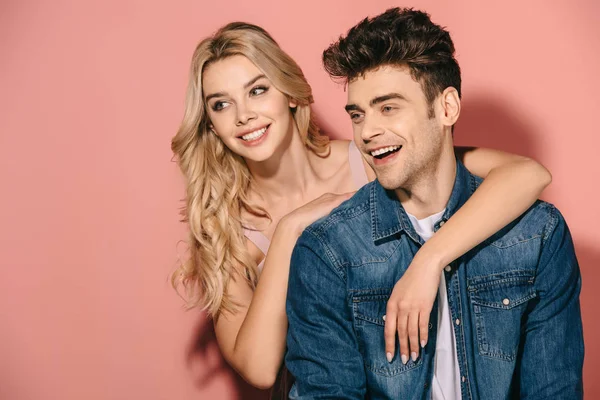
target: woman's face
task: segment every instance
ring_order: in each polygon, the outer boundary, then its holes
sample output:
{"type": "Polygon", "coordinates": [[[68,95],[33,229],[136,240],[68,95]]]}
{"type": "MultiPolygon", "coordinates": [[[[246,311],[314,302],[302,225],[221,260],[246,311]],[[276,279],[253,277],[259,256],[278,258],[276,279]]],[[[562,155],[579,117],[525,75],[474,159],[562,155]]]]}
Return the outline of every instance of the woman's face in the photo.
{"type": "Polygon", "coordinates": [[[296,107],[295,103],[291,101],[270,82],[259,68],[244,56],[235,55],[216,62],[205,68],[202,81],[204,99],[213,130],[230,150],[247,159],[257,162],[267,160],[284,141],[286,135],[292,134],[294,123],[290,107],[296,107]]]}

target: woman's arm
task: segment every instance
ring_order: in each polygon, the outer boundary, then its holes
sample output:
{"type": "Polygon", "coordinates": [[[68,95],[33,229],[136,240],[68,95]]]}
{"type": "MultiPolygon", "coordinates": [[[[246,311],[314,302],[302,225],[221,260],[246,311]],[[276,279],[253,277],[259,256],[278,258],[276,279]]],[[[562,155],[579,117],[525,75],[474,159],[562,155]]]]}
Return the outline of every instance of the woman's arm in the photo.
{"type": "MultiPolygon", "coordinates": [[[[306,226],[328,213],[344,201],[351,197],[352,193],[338,195],[326,194],[292,212],[280,220],[274,233],[257,286],[254,293],[244,280],[239,278],[228,285],[227,291],[240,306],[235,314],[224,314],[219,317],[215,325],[215,330],[220,349],[226,359],[246,381],[255,386],[263,389],[271,387],[275,381],[284,356],[287,327],[287,319],[285,309],[291,255],[297,239],[306,226]]],[[[248,243],[251,252],[253,245],[248,243]]]]}
{"type": "MultiPolygon", "coordinates": [[[[283,220],[274,233],[256,289],[253,292],[244,279],[232,280],[228,286],[228,292],[239,307],[235,313],[222,313],[215,323],[215,331],[219,346],[224,357],[248,383],[262,389],[270,388],[274,383],[284,355],[287,320],[285,313],[285,303],[289,270],[289,262],[293,248],[298,237],[292,229],[287,229],[283,220]]],[[[247,246],[253,246],[249,241],[247,246]]]]}
{"type": "Polygon", "coordinates": [[[552,180],[551,174],[543,165],[529,158],[493,149],[456,147],[456,154],[471,173],[485,179],[469,199],[426,244],[427,250],[441,256],[440,263],[444,266],[467,252],[500,230],[529,209],[552,180]]]}
{"type": "Polygon", "coordinates": [[[398,333],[401,354],[408,358],[409,351],[412,358],[419,355],[419,345],[423,346],[427,341],[429,317],[437,292],[442,269],[455,259],[461,256],[514,220],[529,208],[536,200],[543,190],[551,181],[551,175],[547,169],[532,159],[496,150],[477,148],[456,148],[457,155],[471,173],[486,178],[469,199],[417,253],[406,273],[397,283],[388,302],[385,332],[386,352],[394,354],[396,332],[398,333]]]}

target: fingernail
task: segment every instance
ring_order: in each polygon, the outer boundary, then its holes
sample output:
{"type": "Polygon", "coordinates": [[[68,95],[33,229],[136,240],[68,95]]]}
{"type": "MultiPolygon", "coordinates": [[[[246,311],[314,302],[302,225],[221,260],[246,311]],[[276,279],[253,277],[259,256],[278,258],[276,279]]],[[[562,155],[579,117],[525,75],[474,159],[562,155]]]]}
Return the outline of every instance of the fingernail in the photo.
{"type": "Polygon", "coordinates": [[[391,363],[393,358],[393,357],[392,353],[388,352],[387,351],[386,356],[388,363],[391,363]]]}
{"type": "Polygon", "coordinates": [[[402,353],[401,358],[403,364],[407,364],[408,360],[408,358],[404,353],[403,355],[402,353]]]}
{"type": "Polygon", "coordinates": [[[416,352],[412,352],[411,355],[412,361],[415,362],[417,358],[417,354],[416,352]]]}
{"type": "Polygon", "coordinates": [[[425,340],[422,340],[421,343],[421,347],[424,348],[426,344],[425,340]]]}

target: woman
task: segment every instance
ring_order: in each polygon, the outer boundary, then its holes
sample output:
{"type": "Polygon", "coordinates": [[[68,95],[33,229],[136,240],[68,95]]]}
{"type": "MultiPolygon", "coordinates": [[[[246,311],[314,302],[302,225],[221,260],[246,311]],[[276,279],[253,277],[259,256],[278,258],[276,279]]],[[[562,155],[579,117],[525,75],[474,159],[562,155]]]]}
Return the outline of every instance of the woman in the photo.
{"type": "MultiPolygon", "coordinates": [[[[183,212],[190,229],[190,256],[173,277],[173,284],[183,283],[190,297],[189,306],[201,306],[214,317],[217,339],[225,359],[251,384],[264,389],[273,385],[284,356],[287,325],[285,305],[290,256],[297,237],[306,226],[325,215],[374,177],[353,143],[340,140],[330,141],[320,134],[311,115],[311,89],[298,66],[262,28],[244,23],[231,23],[200,43],[194,53],[183,122],[171,145],[187,182],[187,206],[183,212]]],[[[532,160],[492,150],[477,149],[470,151],[457,149],[468,170],[486,178],[469,201],[422,247],[405,275],[397,284],[412,290],[402,291],[404,304],[418,304],[422,315],[429,316],[439,281],[438,273],[425,280],[416,280],[414,271],[434,265],[439,268],[465,253],[525,211],[551,181],[547,170],[532,160]]],[[[400,340],[406,340],[407,332],[398,331],[400,340]]]]}

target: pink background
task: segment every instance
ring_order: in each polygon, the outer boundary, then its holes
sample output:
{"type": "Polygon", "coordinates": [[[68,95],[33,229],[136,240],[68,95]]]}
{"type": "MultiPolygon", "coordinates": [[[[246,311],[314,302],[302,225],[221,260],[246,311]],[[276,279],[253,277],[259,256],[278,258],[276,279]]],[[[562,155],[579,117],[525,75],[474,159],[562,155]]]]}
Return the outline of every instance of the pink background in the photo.
{"type": "Polygon", "coordinates": [[[598,228],[598,137],[600,49],[599,4],[593,1],[414,1],[402,4],[390,1],[301,1],[297,2],[243,1],[29,1],[5,0],[0,3],[0,335],[0,399],[139,399],[258,398],[258,391],[251,391],[223,367],[200,313],[186,312],[166,280],[184,246],[176,242],[184,236],[184,227],[177,220],[184,188],[168,147],[181,119],[189,61],[196,42],[226,22],[243,19],[264,26],[301,65],[314,89],[317,112],[323,128],[334,137],[350,138],[350,124],[343,111],[345,92],[328,79],[320,64],[320,53],[334,39],[364,16],[378,14],[393,5],[412,5],[432,12],[434,21],[450,27],[463,71],[464,112],[455,135],[459,144],[491,146],[535,157],[551,169],[555,180],[543,197],[559,206],[572,229],[584,279],[582,301],[586,346],[585,384],[588,398],[600,398],[600,382],[592,375],[600,369],[600,324],[594,317],[600,281],[600,254],[598,228]]]}

